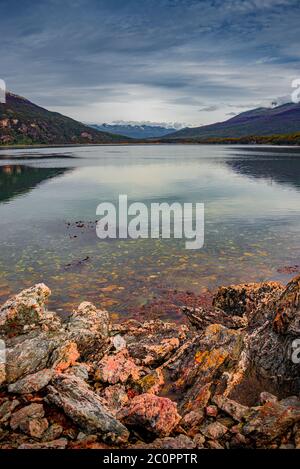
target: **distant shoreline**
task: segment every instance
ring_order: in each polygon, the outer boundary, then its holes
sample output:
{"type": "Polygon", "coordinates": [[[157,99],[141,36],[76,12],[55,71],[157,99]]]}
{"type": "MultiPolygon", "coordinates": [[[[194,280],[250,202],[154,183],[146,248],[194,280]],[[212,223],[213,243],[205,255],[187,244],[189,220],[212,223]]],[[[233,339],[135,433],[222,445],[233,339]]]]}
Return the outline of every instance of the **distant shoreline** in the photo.
{"type": "Polygon", "coordinates": [[[192,146],[201,145],[242,145],[253,146],[284,147],[289,147],[300,148],[300,140],[299,143],[277,142],[267,142],[263,141],[251,142],[246,142],[242,139],[235,141],[203,141],[199,142],[191,141],[176,141],[178,142],[170,141],[135,141],[128,143],[93,143],[71,144],[41,144],[19,145],[0,145],[0,150],[17,149],[32,149],[59,148],[72,148],[104,146],[151,146],[182,145],[188,145],[192,146]]]}

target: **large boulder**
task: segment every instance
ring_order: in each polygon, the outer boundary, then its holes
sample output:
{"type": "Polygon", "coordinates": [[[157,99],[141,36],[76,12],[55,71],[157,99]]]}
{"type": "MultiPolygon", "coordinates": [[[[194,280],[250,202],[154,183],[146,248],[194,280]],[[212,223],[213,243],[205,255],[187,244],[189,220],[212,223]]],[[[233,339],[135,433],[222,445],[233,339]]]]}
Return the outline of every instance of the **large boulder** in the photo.
{"type": "Polygon", "coordinates": [[[33,403],[13,413],[12,417],[10,421],[10,425],[13,431],[14,430],[24,427],[30,421],[34,419],[43,418],[45,413],[44,409],[42,404],[34,403],[33,403]]]}
{"type": "Polygon", "coordinates": [[[28,443],[24,443],[19,446],[18,449],[32,450],[33,449],[44,449],[48,450],[52,449],[55,450],[61,449],[65,449],[69,441],[65,438],[61,438],[56,440],[48,442],[28,443]]]}
{"type": "Polygon", "coordinates": [[[51,369],[45,369],[35,373],[27,376],[13,384],[8,385],[8,392],[16,394],[28,394],[39,391],[49,384],[52,378],[54,371],[51,369]]]}
{"type": "Polygon", "coordinates": [[[297,423],[300,422],[300,399],[294,397],[290,397],[278,402],[267,402],[262,406],[253,409],[248,415],[241,431],[247,437],[251,436],[256,441],[258,446],[263,446],[273,441],[274,439],[282,436],[297,423]]]}
{"type": "Polygon", "coordinates": [[[85,381],[70,375],[58,374],[53,378],[51,385],[47,389],[48,393],[46,399],[49,404],[53,404],[64,410],[65,414],[81,428],[88,433],[99,433],[105,440],[109,440],[117,442],[123,442],[127,440],[129,435],[127,430],[111,413],[104,405],[102,399],[94,392],[90,388],[85,381]]]}
{"type": "Polygon", "coordinates": [[[0,309],[0,333],[2,336],[6,334],[15,335],[19,334],[25,331],[28,326],[33,326],[35,325],[44,319],[45,312],[45,308],[44,304],[51,293],[50,289],[42,283],[36,285],[33,287],[25,290],[9,299],[0,309]]]}
{"type": "Polygon", "coordinates": [[[220,386],[221,378],[223,374],[228,373],[229,369],[234,369],[239,359],[243,345],[243,333],[237,330],[229,329],[219,324],[212,324],[205,329],[202,333],[184,344],[173,357],[162,366],[165,383],[171,383],[172,393],[176,398],[180,405],[180,409],[184,414],[195,409],[204,408],[207,404],[210,397],[210,388],[220,386]]]}
{"type": "Polygon", "coordinates": [[[241,316],[245,314],[247,315],[263,303],[266,303],[280,295],[284,289],[283,284],[276,282],[266,282],[264,283],[253,283],[236,285],[224,286],[219,288],[213,300],[213,305],[229,315],[241,316]]]}
{"type": "Polygon", "coordinates": [[[114,384],[119,383],[125,383],[129,380],[137,381],[140,377],[140,369],[134,362],[130,356],[127,349],[123,349],[115,355],[105,355],[100,362],[97,367],[95,375],[95,379],[104,383],[114,384]]]}
{"type": "MultiPolygon", "coordinates": [[[[229,380],[227,395],[235,399],[239,399],[243,396],[249,395],[248,390],[250,386],[257,399],[261,391],[268,390],[282,398],[294,394],[300,394],[300,372],[299,361],[295,355],[294,345],[300,336],[300,276],[291,281],[278,297],[278,291],[268,302],[264,301],[251,315],[244,341],[244,350],[235,372],[229,380]]],[[[243,401],[248,404],[254,404],[249,401],[243,401]]]]}
{"type": "Polygon", "coordinates": [[[156,367],[160,365],[170,357],[180,346],[187,337],[188,330],[187,326],[173,323],[165,322],[158,320],[146,322],[142,324],[137,321],[130,320],[115,326],[114,332],[119,332],[125,340],[130,355],[135,360],[136,364],[145,366],[156,367]]]}
{"type": "Polygon", "coordinates": [[[129,447],[128,449],[166,449],[170,450],[191,449],[195,449],[196,445],[191,438],[185,435],[181,434],[179,436],[173,437],[157,438],[152,442],[148,444],[143,442],[139,442],[129,447]]]}
{"type": "Polygon", "coordinates": [[[218,308],[212,306],[211,308],[207,308],[199,307],[195,308],[191,307],[183,307],[182,310],[187,317],[191,324],[198,330],[205,330],[209,325],[216,324],[220,324],[230,329],[238,329],[245,328],[247,324],[247,318],[234,315],[230,315],[218,308]]]}
{"type": "Polygon", "coordinates": [[[160,437],[164,437],[169,435],[179,422],[181,418],[177,410],[177,405],[169,399],[146,393],[135,397],[131,400],[128,406],[121,410],[118,414],[118,418],[127,426],[143,433],[148,433],[160,437]]]}
{"type": "Polygon", "coordinates": [[[92,303],[86,302],[82,302],[79,306],[72,314],[67,325],[67,331],[69,339],[75,342],[77,345],[78,350],[81,356],[85,358],[97,357],[97,354],[101,353],[106,344],[106,339],[108,338],[110,329],[110,319],[107,311],[97,309],[92,303]]]}
{"type": "Polygon", "coordinates": [[[61,343],[65,340],[64,334],[37,333],[36,331],[31,333],[14,338],[7,342],[7,351],[6,355],[7,359],[6,366],[6,383],[12,383],[28,375],[47,368],[51,356],[55,349],[59,347],[61,343]]]}

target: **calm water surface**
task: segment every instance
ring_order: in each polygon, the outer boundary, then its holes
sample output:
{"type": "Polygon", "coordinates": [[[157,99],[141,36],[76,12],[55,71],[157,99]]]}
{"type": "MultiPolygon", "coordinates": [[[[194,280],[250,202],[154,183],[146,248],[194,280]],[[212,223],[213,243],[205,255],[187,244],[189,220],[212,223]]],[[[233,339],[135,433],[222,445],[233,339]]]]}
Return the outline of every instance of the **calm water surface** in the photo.
{"type": "Polygon", "coordinates": [[[51,306],[68,314],[81,300],[89,300],[119,315],[126,315],[130,309],[149,302],[163,288],[174,288],[199,292],[224,284],[275,279],[287,280],[290,276],[279,272],[285,266],[300,265],[299,243],[300,223],[300,149],[292,148],[166,145],[162,146],[104,146],[0,151],[0,299],[42,280],[53,290],[51,306]],[[198,251],[187,251],[182,240],[99,240],[95,234],[96,206],[103,201],[117,201],[119,194],[128,194],[129,201],[154,202],[205,202],[205,247],[198,251]]]}

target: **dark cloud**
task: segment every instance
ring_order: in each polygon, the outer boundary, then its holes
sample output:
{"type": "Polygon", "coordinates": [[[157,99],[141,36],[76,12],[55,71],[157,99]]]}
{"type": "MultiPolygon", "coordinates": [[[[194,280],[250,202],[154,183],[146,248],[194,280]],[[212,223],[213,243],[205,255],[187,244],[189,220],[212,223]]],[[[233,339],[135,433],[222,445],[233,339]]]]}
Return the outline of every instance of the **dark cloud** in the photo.
{"type": "Polygon", "coordinates": [[[200,112],[213,112],[218,110],[219,108],[219,106],[217,105],[209,105],[211,106],[206,106],[198,110],[200,112]]]}
{"type": "Polygon", "coordinates": [[[67,113],[79,119],[92,121],[131,120],[179,121],[197,124],[200,109],[203,115],[208,112],[208,119],[227,116],[227,105],[242,109],[249,103],[270,103],[275,97],[289,95],[291,80],[299,75],[300,50],[298,46],[299,38],[300,4],[298,0],[110,0],[9,0],[0,0],[1,30],[1,53],[0,76],[6,80],[9,88],[34,100],[42,105],[67,113]]]}

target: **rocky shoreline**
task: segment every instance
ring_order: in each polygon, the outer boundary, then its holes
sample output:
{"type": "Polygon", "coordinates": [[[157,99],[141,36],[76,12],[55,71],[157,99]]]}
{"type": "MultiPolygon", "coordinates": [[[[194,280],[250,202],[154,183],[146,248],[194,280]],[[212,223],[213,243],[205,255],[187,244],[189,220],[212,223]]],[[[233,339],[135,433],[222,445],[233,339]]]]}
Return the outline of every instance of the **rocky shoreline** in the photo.
{"type": "Polygon", "coordinates": [[[184,306],[183,311],[189,321],[188,325],[153,320],[142,323],[134,319],[112,324],[108,313],[87,302],[82,303],[64,323],[56,313],[47,311],[45,304],[51,292],[45,284],[39,284],[9,299],[0,309],[0,337],[2,346],[0,364],[0,449],[90,449],[127,448],[172,449],[291,448],[300,448],[300,356],[294,348],[296,339],[300,339],[300,276],[295,278],[286,286],[273,282],[222,287],[214,295],[212,303],[194,308],[184,306]]]}

